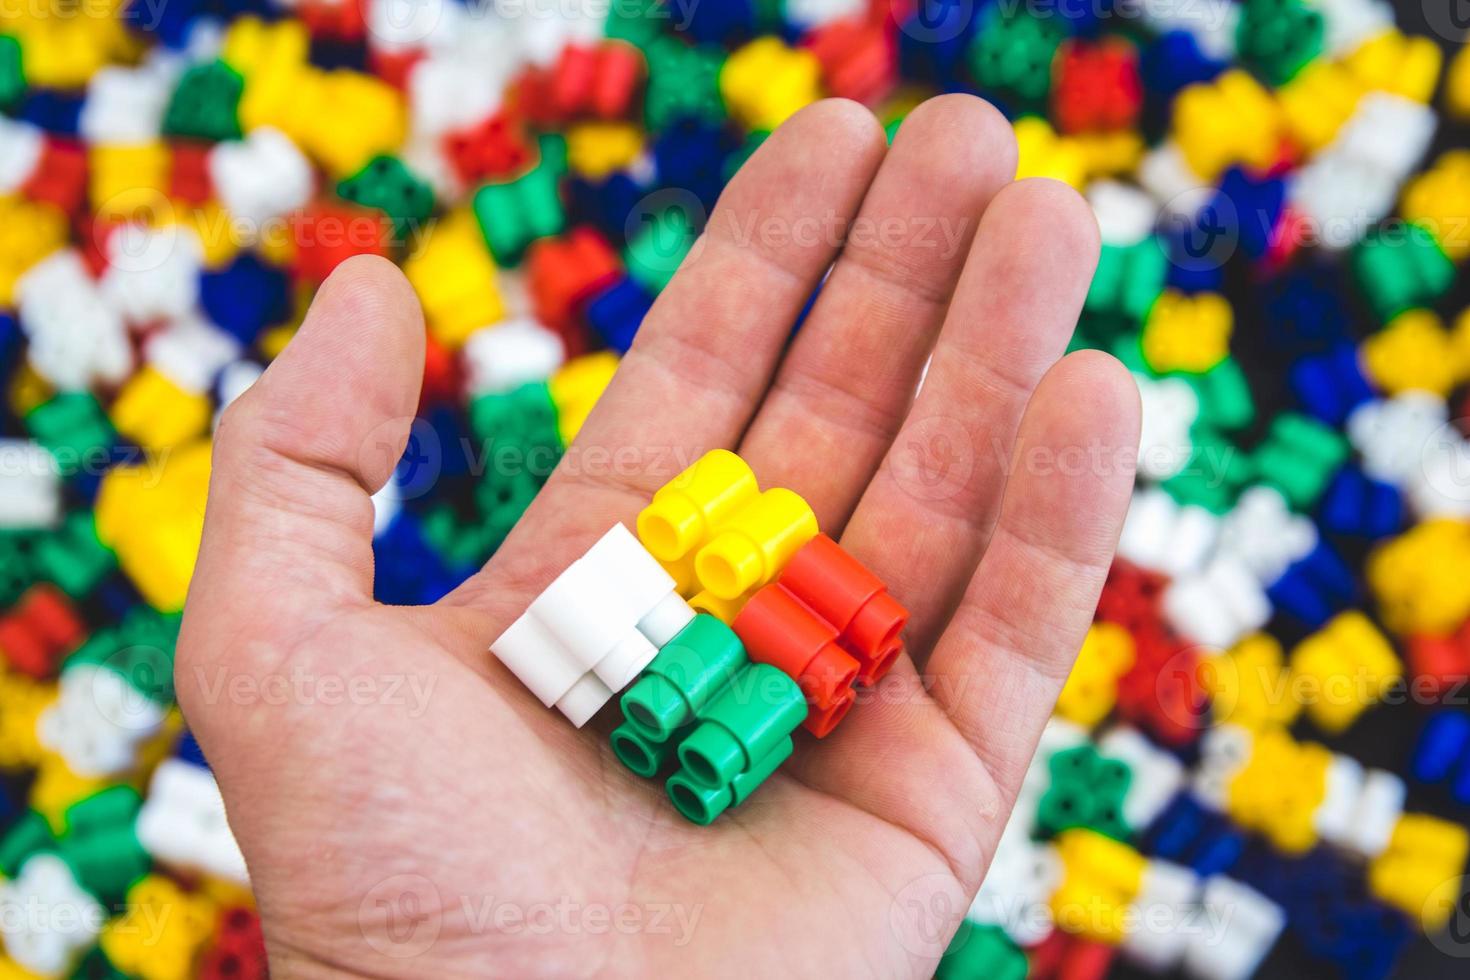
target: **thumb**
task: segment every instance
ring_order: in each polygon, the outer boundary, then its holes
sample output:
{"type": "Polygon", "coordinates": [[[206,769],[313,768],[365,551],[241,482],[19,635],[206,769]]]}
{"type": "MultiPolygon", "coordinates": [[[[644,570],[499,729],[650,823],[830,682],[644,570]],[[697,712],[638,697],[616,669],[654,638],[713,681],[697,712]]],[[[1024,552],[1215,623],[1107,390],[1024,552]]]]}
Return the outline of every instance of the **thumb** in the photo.
{"type": "Polygon", "coordinates": [[[274,647],[348,607],[372,603],[372,494],[386,482],[405,446],[417,405],[425,348],[422,314],[412,289],[397,268],[383,259],[363,256],[344,261],[322,285],[298,333],[254,385],[226,409],[214,437],[212,470],[200,553],[189,591],[179,655],[216,663],[226,654],[214,645],[269,639],[274,647]]]}

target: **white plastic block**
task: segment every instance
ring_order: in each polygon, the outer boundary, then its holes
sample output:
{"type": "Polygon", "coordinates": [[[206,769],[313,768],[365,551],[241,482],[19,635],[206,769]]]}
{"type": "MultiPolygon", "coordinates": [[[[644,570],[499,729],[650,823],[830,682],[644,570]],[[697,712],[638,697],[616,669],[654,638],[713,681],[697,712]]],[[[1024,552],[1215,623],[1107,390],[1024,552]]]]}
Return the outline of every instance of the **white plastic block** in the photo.
{"type": "Polygon", "coordinates": [[[1287,177],[1286,198],[1293,212],[1308,221],[1315,232],[1318,246],[1330,252],[1347,249],[1359,242],[1370,228],[1389,214],[1397,199],[1398,185],[1391,175],[1366,160],[1354,158],[1348,153],[1328,148],[1287,177]]]}
{"type": "Polygon", "coordinates": [[[1232,879],[1215,875],[1204,884],[1202,908],[1205,921],[1190,931],[1183,964],[1185,972],[1199,980],[1246,980],[1255,974],[1277,940],[1285,924],[1285,915],[1281,908],[1253,889],[1232,879]]]}
{"type": "Polygon", "coordinates": [[[191,315],[174,321],[149,336],[144,346],[144,356],[151,365],[184,390],[199,394],[207,394],[212,390],[221,371],[228,365],[235,363],[240,354],[240,343],[232,336],[202,318],[191,315]]]}
{"type": "Polygon", "coordinates": [[[1396,20],[1392,7],[1383,0],[1314,0],[1324,19],[1324,52],[1328,57],[1337,58],[1350,53],[1365,41],[1393,27],[1396,20]]]}
{"type": "Polygon", "coordinates": [[[1363,470],[1371,478],[1403,487],[1409,485],[1422,465],[1426,447],[1439,438],[1439,434],[1448,422],[1448,411],[1445,402],[1435,395],[1421,391],[1406,391],[1392,398],[1368,402],[1356,408],[1347,420],[1346,429],[1349,439],[1361,457],[1363,470]]]}
{"type": "Polygon", "coordinates": [[[248,882],[245,862],[228,824],[220,791],[213,776],[208,769],[180,759],[165,759],[154,771],[136,826],[136,834],[141,845],[158,863],[243,884],[248,882]]]}
{"type": "Polygon", "coordinates": [[[192,312],[198,299],[200,277],[203,265],[203,250],[196,233],[186,226],[173,225],[157,228],[128,223],[116,229],[107,238],[105,248],[108,264],[99,283],[102,296],[124,319],[137,326],[157,320],[184,317],[192,312]]]}
{"type": "Polygon", "coordinates": [[[217,195],[245,237],[258,236],[264,227],[308,203],[313,193],[314,181],[312,166],[290,138],[272,127],[257,127],[243,140],[217,143],[210,151],[207,162],[210,179],[217,195]]]}
{"type": "Polygon", "coordinates": [[[1364,161],[1386,173],[1397,184],[1413,173],[1423,159],[1433,141],[1438,122],[1435,109],[1395,94],[1380,91],[1368,93],[1361,99],[1352,117],[1345,123],[1327,152],[1344,152],[1354,159],[1364,161]],[[1384,133],[1393,133],[1393,139],[1384,139],[1384,133]]]}
{"type": "Polygon", "coordinates": [[[825,25],[841,20],[859,18],[867,11],[869,4],[864,0],[786,0],[784,15],[788,23],[808,29],[825,25]]]}
{"type": "Polygon", "coordinates": [[[1253,750],[1254,737],[1249,730],[1231,724],[1222,724],[1205,731],[1200,740],[1200,759],[1191,783],[1191,791],[1200,803],[1217,811],[1224,809],[1230,783],[1248,762],[1253,750]]]}
{"type": "Polygon", "coordinates": [[[1219,532],[1219,519],[1204,508],[1194,505],[1179,506],[1163,489],[1154,487],[1134,491],[1118,547],[1118,556],[1146,570],[1162,572],[1172,577],[1180,577],[1199,572],[1214,551],[1219,532]]]}
{"type": "Polygon", "coordinates": [[[1348,847],[1354,833],[1353,824],[1359,799],[1363,790],[1364,770],[1361,764],[1351,757],[1334,753],[1327,769],[1324,796],[1313,815],[1314,828],[1323,840],[1337,847],[1348,847]]]}
{"type": "Polygon", "coordinates": [[[113,144],[132,144],[149,142],[159,136],[163,116],[177,82],[172,66],[162,62],[156,62],[138,68],[102,67],[88,81],[86,97],[80,113],[78,128],[80,136],[88,143],[113,144]]]}
{"type": "Polygon", "coordinates": [[[60,390],[81,390],[97,384],[120,384],[133,370],[133,353],[121,318],[102,296],[75,249],[61,250],[31,267],[16,283],[16,296],[21,328],[29,340],[28,358],[35,371],[60,390]]]}
{"type": "Polygon", "coordinates": [[[67,666],[60,675],[58,698],[41,713],[37,721],[37,736],[42,745],[58,753],[76,775],[87,777],[117,776],[137,766],[140,747],[160,731],[165,713],[158,704],[135,689],[117,671],[90,663],[67,666]]]}
{"type": "Polygon", "coordinates": [[[451,34],[468,14],[462,5],[450,0],[366,0],[363,4],[367,41],[373,49],[389,53],[409,52],[426,44],[435,38],[451,34]]]}
{"type": "Polygon", "coordinates": [[[1247,634],[1263,627],[1271,617],[1271,605],[1261,584],[1246,565],[1234,556],[1225,554],[1216,556],[1201,572],[1174,581],[1165,590],[1161,603],[1163,615],[1176,632],[1186,639],[1218,649],[1227,649],[1247,634]]]}
{"type": "Polygon", "coordinates": [[[502,60],[483,60],[473,51],[456,50],[422,59],[410,69],[407,89],[415,135],[424,138],[435,139],[450,131],[470,127],[491,117],[501,108],[502,96],[509,80],[502,60]]]}
{"type": "Polygon", "coordinates": [[[401,489],[396,479],[391,476],[386,482],[371,498],[374,510],[373,535],[376,539],[385,532],[402,510],[403,503],[401,489]]]}
{"type": "Polygon", "coordinates": [[[43,852],[26,859],[14,881],[0,880],[0,920],[6,924],[0,935],[4,951],[19,967],[44,977],[65,976],[84,952],[93,946],[110,913],[79,885],[67,863],[54,853],[43,852]]]}
{"type": "Polygon", "coordinates": [[[1121,948],[1126,958],[1154,972],[1166,972],[1175,968],[1183,959],[1192,928],[1197,927],[1201,880],[1190,868],[1154,858],[1145,868],[1139,892],[1134,902],[1134,926],[1125,936],[1121,948]]]}
{"type": "Polygon", "coordinates": [[[1437,518],[1470,519],[1470,444],[1450,425],[1438,430],[1424,446],[1419,467],[1408,472],[1405,489],[1406,498],[1414,514],[1422,520],[1437,518]]]}
{"type": "Polygon", "coordinates": [[[1092,208],[1098,224],[1101,240],[1105,244],[1120,247],[1134,246],[1153,234],[1160,206],[1148,194],[1133,186],[1110,180],[1099,180],[1087,188],[1087,199],[1092,208]]]}
{"type": "Polygon", "coordinates": [[[675,582],[622,524],[616,524],[579,559],[571,564],[491,646],[491,651],[548,707],[555,705],[579,728],[613,695],[631,682],[668,640],[694,618],[694,612],[675,591],[675,582]]]}
{"type": "Polygon", "coordinates": [[[467,378],[466,383],[470,398],[482,394],[509,391],[523,384],[548,379],[565,361],[565,344],[560,336],[530,318],[516,318],[477,330],[468,337],[462,349],[467,378]]]}
{"type": "Polygon", "coordinates": [[[53,527],[59,520],[62,512],[60,471],[55,456],[31,439],[0,439],[0,528],[8,529],[53,527]]]}
{"type": "Polygon", "coordinates": [[[1141,430],[1138,463],[1140,473],[1151,480],[1163,481],[1179,473],[1188,462],[1193,448],[1190,430],[1200,414],[1198,396],[1190,385],[1178,378],[1153,379],[1135,373],[1141,401],[1141,430]]]}
{"type": "Polygon", "coordinates": [[[45,140],[42,130],[28,122],[12,120],[0,115],[0,193],[11,193],[16,191],[33,175],[43,153],[45,140]]]}
{"type": "Polygon", "coordinates": [[[1233,556],[1248,568],[1261,583],[1268,585],[1277,581],[1292,564],[1309,554],[1317,544],[1318,536],[1314,523],[1308,518],[1294,513],[1282,494],[1273,487],[1258,484],[1241,493],[1234,509],[1224,518],[1220,530],[1221,552],[1233,556]]]}
{"type": "Polygon", "coordinates": [[[1361,794],[1357,802],[1352,835],[1347,845],[1364,859],[1376,858],[1388,847],[1393,830],[1403,813],[1406,799],[1406,787],[1403,779],[1391,772],[1380,769],[1371,769],[1366,773],[1361,794]]]}
{"type": "Polygon", "coordinates": [[[1137,174],[1138,183],[1162,206],[1165,213],[1177,219],[1194,217],[1215,198],[1216,188],[1191,169],[1179,147],[1172,143],[1165,143],[1147,153],[1140,163],[1137,174]]]}
{"type": "Polygon", "coordinates": [[[1063,873],[1062,861],[1053,846],[1032,840],[1027,833],[1010,825],[999,841],[990,868],[966,915],[971,922],[1000,926],[1018,945],[1031,946],[1044,940],[1055,927],[1048,900],[1062,881],[1063,873]]]}
{"type": "Polygon", "coordinates": [[[1111,729],[1098,743],[1098,751],[1105,757],[1119,760],[1128,766],[1132,774],[1128,791],[1123,801],[1123,817],[1128,826],[1138,831],[1148,828],[1179,791],[1184,782],[1184,767],[1174,755],[1156,746],[1137,730],[1122,724],[1111,729]]]}

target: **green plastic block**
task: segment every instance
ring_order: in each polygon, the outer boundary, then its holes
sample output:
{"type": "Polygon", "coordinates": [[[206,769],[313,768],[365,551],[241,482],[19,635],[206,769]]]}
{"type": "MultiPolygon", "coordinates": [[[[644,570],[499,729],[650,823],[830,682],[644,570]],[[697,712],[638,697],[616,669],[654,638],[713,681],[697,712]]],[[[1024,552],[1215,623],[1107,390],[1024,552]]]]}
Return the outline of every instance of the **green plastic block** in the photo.
{"type": "Polygon", "coordinates": [[[55,849],[56,841],[45,818],[34,810],[28,810],[9,830],[0,841],[0,874],[13,879],[18,875],[21,867],[32,855],[40,851],[55,849]]]}
{"type": "Polygon", "coordinates": [[[703,710],[749,662],[740,640],[728,626],[711,616],[701,613],[663,647],[636,682],[623,694],[620,704],[626,721],[637,732],[652,741],[665,741],[674,732],[701,717],[703,710]]]}
{"type": "Polygon", "coordinates": [[[1141,325],[1155,301],[1165,287],[1168,266],[1167,259],[1162,249],[1151,239],[1133,246],[1125,247],[1105,245],[1101,248],[1098,265],[1083,308],[1088,315],[1112,317],[1134,327],[1141,325]]]}
{"type": "Polygon", "coordinates": [[[658,37],[644,49],[648,61],[649,75],[645,97],[645,122],[648,129],[656,133],[683,119],[692,119],[717,124],[723,123],[727,114],[719,89],[718,79],[724,58],[721,49],[705,46],[692,46],[672,37],[658,37]]]}
{"type": "Polygon", "coordinates": [[[1256,478],[1256,461],[1230,440],[1205,425],[1196,425],[1191,431],[1191,456],[1179,473],[1162,482],[1161,486],[1178,504],[1199,506],[1221,516],[1232,508],[1241,490],[1256,478]]]}
{"type": "Polygon", "coordinates": [[[1057,18],[1037,17],[1024,8],[1007,10],[999,5],[987,9],[967,53],[971,73],[982,90],[997,94],[1015,108],[1038,108],[1045,104],[1052,85],[1052,62],[1063,37],[1057,18]]]}
{"type": "Polygon", "coordinates": [[[1271,86],[1280,86],[1291,80],[1302,68],[1323,52],[1325,27],[1322,14],[1311,5],[1300,0],[1246,0],[1242,5],[1236,33],[1237,52],[1242,62],[1271,86]]]}
{"type": "Polygon", "coordinates": [[[699,726],[679,744],[678,755],[684,771],[691,780],[715,789],[730,782],[738,775],[754,768],[806,719],[808,710],[805,697],[796,681],[778,668],[768,664],[750,664],[738,673],[699,715],[699,726]]]}
{"type": "Polygon", "coordinates": [[[1199,399],[1201,420],[1216,429],[1229,432],[1244,429],[1255,420],[1255,404],[1248,382],[1238,363],[1230,356],[1208,371],[1201,375],[1177,374],[1194,388],[1199,399]]]}
{"type": "Polygon", "coordinates": [[[676,761],[676,751],[679,743],[690,729],[690,725],[681,728],[662,740],[650,737],[625,720],[609,736],[615,755],[625,766],[636,774],[645,778],[652,778],[676,761]]]}
{"type": "Polygon", "coordinates": [[[1086,828],[1119,840],[1126,840],[1131,832],[1123,817],[1123,803],[1133,777],[1128,766],[1120,761],[1101,756],[1093,745],[1085,744],[1054,754],[1048,762],[1052,782],[1038,804],[1036,818],[1038,830],[1048,837],[1076,828],[1086,828]]]}
{"type": "Polygon", "coordinates": [[[1263,480],[1280,490],[1294,509],[1308,511],[1313,508],[1334,475],[1347,458],[1349,451],[1345,438],[1334,429],[1310,417],[1296,413],[1283,413],[1272,420],[1266,438],[1253,454],[1254,465],[1263,480]]]}
{"type": "Polygon", "coordinates": [[[338,183],[337,193],[344,199],[364,207],[381,211],[392,222],[396,236],[401,239],[424,225],[434,209],[434,195],[430,186],[411,172],[401,159],[386,155],[380,155],[370,160],[360,171],[338,183]]]}
{"type": "Polygon", "coordinates": [[[509,392],[480,395],[469,405],[470,426],[477,442],[476,452],[483,465],[475,490],[475,499],[485,523],[484,534],[495,548],[518,521],[557,464],[563,452],[555,407],[545,383],[531,383],[509,392]]]}
{"type": "Polygon", "coordinates": [[[984,925],[962,920],[958,930],[936,968],[935,980],[1025,980],[1028,970],[1028,961],[1024,952],[1012,942],[1001,927],[994,925],[984,925]]]}
{"type": "Polygon", "coordinates": [[[627,274],[652,294],[657,294],[665,288],[690,250],[697,236],[693,220],[683,205],[671,203],[649,217],[643,230],[630,241],[623,255],[627,274]]]}
{"type": "Polygon", "coordinates": [[[609,6],[604,29],[605,36],[609,39],[625,41],[645,50],[671,26],[672,20],[677,14],[677,9],[663,4],[660,0],[622,0],[609,6]]]}
{"type": "Polygon", "coordinates": [[[162,132],[169,136],[194,137],[215,141],[241,138],[242,132],[237,112],[244,87],[243,76],[222,61],[216,61],[192,66],[183,73],[166,109],[162,123],[162,132]]]}
{"type": "Polygon", "coordinates": [[[727,809],[740,804],[794,752],[793,740],[788,736],[779,742],[747,770],[734,777],[729,783],[718,786],[710,786],[692,777],[687,769],[681,767],[666,783],[666,792],[680,814],[696,824],[707,825],[727,809]]]}
{"type": "Polygon", "coordinates": [[[33,438],[56,457],[64,473],[71,474],[81,471],[87,459],[106,452],[115,444],[115,433],[108,419],[93,395],[85,392],[60,393],[34,409],[26,416],[26,425],[33,438]]]}
{"type": "Polygon", "coordinates": [[[0,530],[0,608],[6,608],[13,604],[39,577],[34,554],[36,546],[45,537],[34,532],[11,530],[0,530]]]}
{"type": "Polygon", "coordinates": [[[22,49],[16,38],[10,35],[0,35],[0,108],[10,108],[15,106],[25,94],[26,84],[23,69],[22,49]]]}
{"type": "Polygon", "coordinates": [[[79,883],[106,905],[122,901],[131,885],[148,872],[152,860],[135,837],[134,828],[141,803],[140,795],[131,786],[117,785],[101,791],[72,805],[64,812],[65,831],[58,842],[56,850],[72,869],[79,883]]]}
{"type": "Polygon", "coordinates": [[[165,615],[145,606],[135,606],[117,627],[96,631],[67,660],[63,668],[80,662],[108,668],[119,674],[134,690],[164,707],[172,705],[174,701],[173,668],[180,618],[178,614],[165,615]]]}
{"type": "Polygon", "coordinates": [[[473,568],[483,564],[503,541],[510,527],[501,532],[502,523],[498,521],[463,521],[450,503],[442,503],[431,508],[424,516],[421,527],[425,541],[448,565],[464,568],[473,568]]]}
{"type": "Polygon", "coordinates": [[[108,959],[100,946],[96,946],[83,957],[71,974],[71,980],[129,980],[128,975],[117,969],[108,959]]]}
{"type": "Polygon", "coordinates": [[[60,527],[36,542],[34,561],[37,575],[54,583],[73,599],[84,597],[108,574],[117,566],[115,555],[97,539],[94,515],[92,511],[77,511],[68,515],[60,527]]]}
{"type": "Polygon", "coordinates": [[[566,170],[566,147],[562,137],[548,134],[539,139],[540,158],[536,167],[513,180],[486,184],[476,194],[473,200],[473,209],[488,247],[497,263],[502,266],[514,265],[519,261],[527,247],[538,238],[554,236],[564,229],[566,217],[560,194],[560,182],[566,170]]]}
{"type": "Polygon", "coordinates": [[[1375,231],[1365,237],[1353,254],[1353,267],[1360,289],[1378,317],[1386,322],[1410,308],[1431,307],[1454,285],[1455,268],[1430,231],[1410,222],[1389,232],[1375,231]]]}

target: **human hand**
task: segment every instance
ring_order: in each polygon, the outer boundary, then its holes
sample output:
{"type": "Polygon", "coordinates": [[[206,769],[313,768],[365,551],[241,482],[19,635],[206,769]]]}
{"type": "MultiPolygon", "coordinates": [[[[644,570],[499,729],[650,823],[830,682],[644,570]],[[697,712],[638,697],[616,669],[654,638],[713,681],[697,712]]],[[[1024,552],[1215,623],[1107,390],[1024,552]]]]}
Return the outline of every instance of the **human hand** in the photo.
{"type": "Polygon", "coordinates": [[[1088,206],[1053,181],[1012,181],[1016,152],[1008,123],[978,98],[945,95],[914,110],[889,149],[874,117],[856,104],[829,100],[801,111],[771,137],[727,187],[702,239],[659,300],[575,445],[493,560],[434,607],[386,607],[372,601],[371,494],[387,481],[414,414],[424,355],[422,318],[407,282],[382,260],[352,259],[325,283],[297,337],[218,427],[204,538],[180,638],[176,673],[180,704],[214,767],[251,874],[276,974],[405,976],[617,974],[927,976],[980,883],[1038,738],[1090,620],[1127,503],[1138,434],[1137,392],[1122,366],[1093,351],[1063,357],[1099,248],[1088,206]],[[822,742],[798,733],[797,754],[748,801],[705,828],[686,823],[655,783],[624,770],[596,721],[580,732],[535,700],[486,648],[544,586],[615,521],[631,522],[652,492],[705,449],[735,447],[765,485],[789,486],[810,501],[823,528],[881,577],[911,612],[907,658],[822,742]],[[380,694],[391,677],[428,697],[229,698],[219,682],[244,675],[255,689],[294,672],[380,694]],[[788,349],[791,324],[834,261],[816,306],[788,349]],[[593,466],[602,449],[633,466],[593,466]]]}

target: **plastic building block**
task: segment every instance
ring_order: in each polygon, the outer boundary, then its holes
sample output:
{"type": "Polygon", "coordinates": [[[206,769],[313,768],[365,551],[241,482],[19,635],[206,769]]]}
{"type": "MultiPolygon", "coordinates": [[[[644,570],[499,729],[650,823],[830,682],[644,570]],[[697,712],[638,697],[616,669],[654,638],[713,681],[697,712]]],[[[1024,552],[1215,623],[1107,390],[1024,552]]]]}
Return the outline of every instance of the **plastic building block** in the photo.
{"type": "Polygon", "coordinates": [[[1290,80],[1306,64],[1316,58],[1322,49],[1324,30],[1323,14],[1313,6],[1300,0],[1248,0],[1242,6],[1237,32],[1237,44],[1242,61],[1259,74],[1269,85],[1278,86],[1290,80]]]}
{"type": "Polygon", "coordinates": [[[1432,305],[1454,282],[1454,267],[1430,231],[1410,223],[1398,234],[1371,233],[1354,252],[1353,265],[1359,285],[1370,305],[1381,320],[1388,321],[1411,308],[1432,305]]]}
{"type": "Polygon", "coordinates": [[[694,614],[674,590],[674,583],[623,525],[616,525],[534,599],[526,612],[491,644],[491,651],[548,707],[555,706],[579,728],[617,692],[629,684],[654,657],[659,649],[690,622],[694,614]]]}
{"type": "Polygon", "coordinates": [[[188,872],[202,873],[242,883],[247,880],[244,860],[229,830],[219,790],[208,768],[180,759],[165,759],[154,771],[149,784],[148,794],[138,815],[136,830],[138,841],[151,857],[162,864],[188,872]]]}
{"type": "Polygon", "coordinates": [[[585,311],[586,320],[608,346],[619,353],[625,353],[630,348],[638,330],[653,304],[653,296],[634,280],[624,277],[607,286],[588,300],[585,311]]]}
{"type": "Polygon", "coordinates": [[[215,61],[189,67],[181,77],[164,115],[162,130],[167,135],[199,138],[214,141],[240,138],[241,130],[238,115],[238,106],[244,87],[244,81],[240,74],[223,62],[215,61]]]}
{"type": "Polygon", "coordinates": [[[755,40],[731,53],[721,68],[719,79],[720,93],[731,115],[749,128],[771,131],[797,110],[819,97],[820,61],[809,51],[789,48],[778,38],[766,37],[755,40]]]}
{"type": "Polygon", "coordinates": [[[1123,817],[1123,805],[1133,776],[1127,766],[1118,761],[1101,757],[1090,744],[1053,754],[1049,763],[1051,784],[1037,805],[1037,822],[1040,833],[1049,837],[1081,827],[1118,840],[1128,840],[1132,832],[1123,817]]]}
{"type": "Polygon", "coordinates": [[[54,676],[62,659],[79,645],[86,636],[86,627],[66,595],[47,582],[30,587],[0,619],[0,651],[11,668],[34,678],[54,676]]]}
{"type": "Polygon", "coordinates": [[[339,264],[356,255],[373,255],[386,256],[393,231],[391,223],[375,212],[350,205],[318,201],[314,203],[292,220],[291,239],[295,247],[293,270],[299,278],[315,283],[323,281],[339,264]]]}
{"type": "Polygon", "coordinates": [[[1228,353],[1228,343],[1233,325],[1233,315],[1227,301],[1219,294],[1203,293],[1187,297],[1167,290],[1155,302],[1149,312],[1141,340],[1145,361],[1154,372],[1186,371],[1203,374],[1218,365],[1228,353]]]}
{"type": "Polygon", "coordinates": [[[565,236],[541,239],[529,248],[526,258],[528,284],[537,319],[565,336],[572,335],[580,320],[579,315],[590,298],[613,283],[620,273],[615,254],[599,233],[591,228],[581,227],[570,230],[565,236]]]}
{"type": "Polygon", "coordinates": [[[1368,866],[1367,884],[1374,895],[1402,911],[1429,932],[1442,927],[1456,908],[1462,880],[1461,875],[1470,847],[1470,834],[1461,826],[1426,815],[1406,814],[1395,826],[1387,849],[1368,866]]]}
{"type": "Polygon", "coordinates": [[[1132,667],[1135,659],[1134,640],[1127,630],[1115,624],[1103,622],[1094,624],[1089,630],[1077,659],[1057,701],[1056,714],[1085,727],[1095,726],[1111,712],[1116,701],[1116,690],[1119,677],[1132,667]]]}
{"type": "Polygon", "coordinates": [[[703,46],[691,46],[673,38],[661,37],[651,42],[644,50],[648,63],[649,75],[644,104],[644,118],[650,130],[661,131],[679,119],[694,118],[717,123],[724,119],[725,109],[720,88],[721,60],[718,50],[703,46]]]}
{"type": "Polygon", "coordinates": [[[565,213],[556,187],[566,166],[565,144],[559,138],[543,137],[539,142],[540,159],[535,168],[511,181],[485,184],[474,197],[473,209],[488,246],[497,263],[504,265],[517,261],[534,239],[558,234],[565,225],[565,213]]]}
{"type": "Polygon", "coordinates": [[[1320,728],[1333,733],[1342,731],[1356,719],[1360,713],[1383,696],[1402,676],[1402,665],[1386,639],[1361,612],[1347,612],[1337,617],[1323,630],[1304,641],[1292,651],[1291,666],[1294,675],[1311,678],[1319,695],[1306,705],[1306,712],[1320,728]]]}
{"type": "Polygon", "coordinates": [[[338,183],[337,192],[342,198],[360,206],[381,211],[392,223],[395,236],[400,239],[423,227],[433,210],[434,200],[432,189],[409,170],[400,159],[385,154],[371,158],[358,172],[338,183]]]}
{"type": "Polygon", "coordinates": [[[1027,974],[1027,956],[996,926],[975,924],[968,921],[962,921],[959,929],[935,970],[936,980],[964,980],[968,978],[982,976],[999,980],[1025,980],[1027,974]]]}
{"type": "Polygon", "coordinates": [[[1050,906],[1059,928],[1093,941],[1116,946],[1124,937],[1126,911],[1141,889],[1146,860],[1126,845],[1086,829],[1073,829],[1058,837],[1058,847],[1065,869],[1064,881],[1051,898],[1050,906]]]}
{"type": "Polygon", "coordinates": [[[778,582],[767,586],[752,596],[731,624],[753,660],[778,667],[799,683],[811,706],[805,725],[816,737],[823,737],[831,731],[853,705],[855,696],[852,686],[857,679],[859,664],[837,644],[838,633],[825,619],[811,610],[778,582]]]}
{"type": "Polygon", "coordinates": [[[1068,133],[1096,130],[1117,130],[1133,126],[1142,107],[1143,95],[1136,47],[1121,38],[1110,38],[1094,44],[1070,39],[1061,46],[1054,69],[1055,79],[1052,90],[1053,114],[1059,130],[1068,133]]]}
{"type": "Polygon", "coordinates": [[[636,682],[624,693],[621,704],[626,726],[649,742],[664,743],[678,731],[694,723],[707,705],[749,661],[739,639],[728,627],[708,615],[697,615],[686,627],[664,644],[636,682]]]}
{"type": "Polygon", "coordinates": [[[499,291],[497,269],[489,254],[474,216],[466,210],[456,209],[435,222],[429,232],[421,237],[416,248],[404,262],[404,272],[423,305],[430,332],[437,341],[451,349],[458,349],[474,333],[503,319],[506,311],[499,291]]]}

